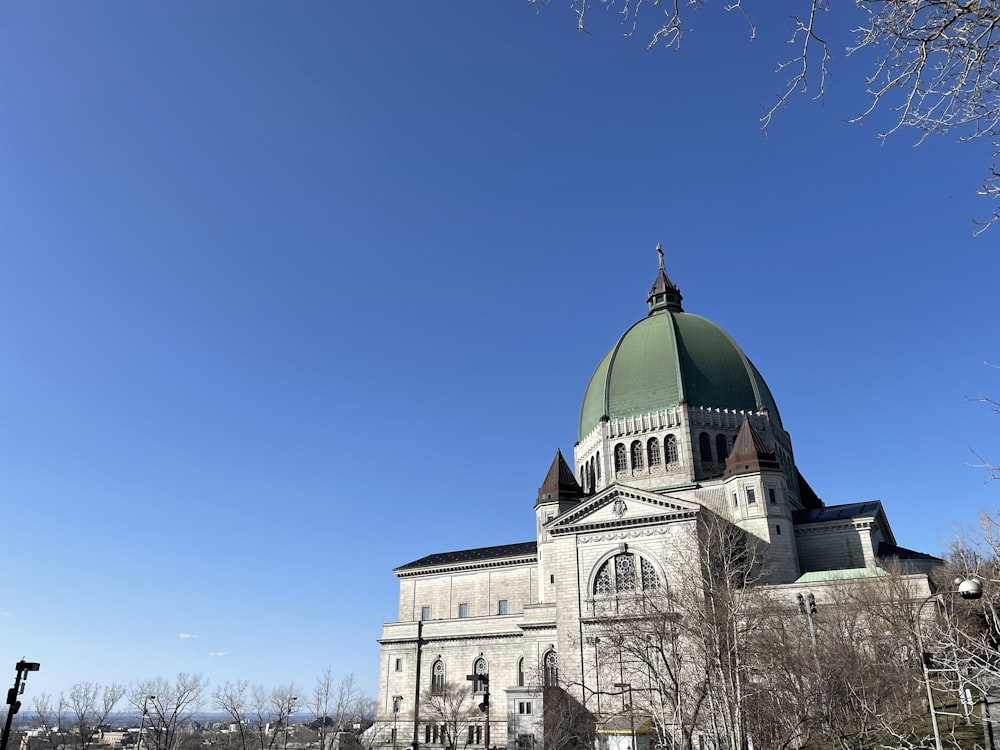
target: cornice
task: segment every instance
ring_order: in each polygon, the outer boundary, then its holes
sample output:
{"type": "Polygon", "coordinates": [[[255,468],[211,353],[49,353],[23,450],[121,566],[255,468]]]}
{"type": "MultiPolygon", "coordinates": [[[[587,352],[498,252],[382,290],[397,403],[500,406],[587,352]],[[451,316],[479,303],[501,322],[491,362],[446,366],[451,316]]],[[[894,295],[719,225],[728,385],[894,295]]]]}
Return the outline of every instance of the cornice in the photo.
{"type": "Polygon", "coordinates": [[[435,566],[431,566],[397,572],[396,576],[400,579],[445,573],[505,568],[515,566],[537,564],[538,558],[537,554],[526,555],[498,560],[487,560],[455,563],[435,566]]]}

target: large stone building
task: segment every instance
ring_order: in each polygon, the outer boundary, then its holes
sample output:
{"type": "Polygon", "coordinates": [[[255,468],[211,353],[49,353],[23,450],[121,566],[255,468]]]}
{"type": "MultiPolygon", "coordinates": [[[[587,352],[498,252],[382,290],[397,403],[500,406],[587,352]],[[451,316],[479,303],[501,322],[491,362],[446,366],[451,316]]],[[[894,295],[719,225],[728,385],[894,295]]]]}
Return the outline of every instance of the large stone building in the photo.
{"type": "Polygon", "coordinates": [[[586,635],[604,599],[615,592],[653,589],[677,574],[678,561],[693,554],[691,528],[709,512],[759,539],[767,554],[767,584],[780,587],[808,580],[813,588],[825,579],[866,575],[888,557],[929,565],[935,558],[898,547],[879,501],[825,507],[797,470],[791,440],[765,380],[734,340],[718,325],[682,309],[682,294],[665,273],[661,250],[659,269],[647,298],[648,314],[626,330],[600,361],[584,393],[572,468],[557,452],[535,500],[536,539],[526,542],[432,554],[395,569],[400,584],[397,621],[383,625],[376,744],[397,747],[444,745],[446,732],[427,705],[431,695],[444,693],[452,685],[484,696],[486,682],[466,680],[472,674],[488,675],[490,714],[463,726],[457,745],[541,748],[544,686],[562,684],[601,724],[600,639],[586,635]]]}

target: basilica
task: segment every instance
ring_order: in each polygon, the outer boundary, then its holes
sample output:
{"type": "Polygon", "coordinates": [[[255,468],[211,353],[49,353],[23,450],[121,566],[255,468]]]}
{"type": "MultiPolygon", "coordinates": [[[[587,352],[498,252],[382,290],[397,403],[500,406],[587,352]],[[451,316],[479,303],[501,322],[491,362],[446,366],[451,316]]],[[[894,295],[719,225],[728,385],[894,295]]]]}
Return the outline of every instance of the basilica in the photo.
{"type": "MultiPolygon", "coordinates": [[[[791,601],[801,590],[817,591],[830,582],[869,576],[891,560],[904,562],[921,578],[937,559],[897,545],[880,501],[825,506],[797,469],[791,438],[764,378],[733,338],[712,321],[683,310],[681,291],[666,274],[660,248],[659,267],[646,300],[647,314],[628,328],[599,361],[584,392],[572,463],[557,451],[534,502],[536,539],[484,548],[434,552],[393,570],[399,581],[398,620],[383,625],[375,745],[394,748],[491,747],[543,750],[543,717],[554,710],[551,687],[562,686],[564,695],[592,718],[603,747],[628,747],[614,739],[624,731],[600,700],[630,687],[623,676],[609,677],[600,638],[590,634],[604,602],[617,593],[651,591],[671,581],[685,556],[698,555],[691,532],[708,514],[745,533],[765,550],[767,565],[761,583],[791,601]],[[451,695],[472,696],[477,709],[450,728],[441,706],[451,695]]],[[[636,742],[634,719],[629,741],[636,742]]]]}

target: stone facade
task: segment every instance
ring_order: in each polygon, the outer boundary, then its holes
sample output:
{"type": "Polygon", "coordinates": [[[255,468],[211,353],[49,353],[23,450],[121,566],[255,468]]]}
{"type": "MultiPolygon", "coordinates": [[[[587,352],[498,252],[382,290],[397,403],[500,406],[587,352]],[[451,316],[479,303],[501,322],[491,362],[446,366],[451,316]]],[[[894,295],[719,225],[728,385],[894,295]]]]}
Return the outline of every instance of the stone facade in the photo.
{"type": "MultiPolygon", "coordinates": [[[[699,364],[696,382],[688,350],[677,354],[677,403],[649,403],[649,409],[602,417],[578,439],[571,467],[557,452],[535,502],[536,539],[488,548],[432,554],[396,569],[399,585],[398,620],[382,627],[378,719],[372,731],[376,746],[397,748],[485,745],[488,730],[490,746],[542,750],[546,686],[561,686],[567,696],[592,717],[608,748],[618,727],[602,724],[604,716],[620,713],[625,671],[609,652],[594,624],[617,600],[605,595],[611,589],[634,591],[670,583],[703,554],[699,523],[709,515],[758,539],[768,561],[766,580],[779,597],[796,589],[796,580],[819,571],[844,571],[840,578],[872,573],[884,557],[905,557],[917,573],[935,560],[897,546],[879,501],[825,507],[797,472],[790,436],[783,428],[761,378],[730,339],[739,357],[722,352],[746,367],[757,408],[734,408],[739,400],[711,405],[693,403],[698,391],[726,401],[725,389],[712,389],[711,356],[699,364]],[[445,739],[435,699],[451,684],[469,692],[457,738],[445,739]],[[489,680],[489,711],[464,717],[469,708],[486,703],[484,685],[466,677],[486,672],[489,680]]],[[[649,299],[650,315],[675,315],[673,338],[684,333],[679,292],[665,276],[663,262],[649,299]]],[[[609,370],[605,381],[597,383],[610,413],[618,407],[608,356],[597,371],[609,370]]],[[[717,379],[733,381],[732,366],[717,379]]],[[[643,363],[629,362],[630,378],[643,363]]]]}

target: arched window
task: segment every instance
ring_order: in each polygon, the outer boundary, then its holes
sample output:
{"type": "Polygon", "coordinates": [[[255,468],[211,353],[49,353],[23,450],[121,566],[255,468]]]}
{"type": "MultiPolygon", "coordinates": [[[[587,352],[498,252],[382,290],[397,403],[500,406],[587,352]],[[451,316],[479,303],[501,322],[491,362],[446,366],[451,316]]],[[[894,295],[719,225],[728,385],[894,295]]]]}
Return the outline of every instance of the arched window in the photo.
{"type": "Polygon", "coordinates": [[[712,462],[711,442],[708,434],[703,432],[699,436],[699,448],[701,462],[707,464],[711,464],[712,462]]]}
{"type": "Polygon", "coordinates": [[[473,672],[477,677],[473,686],[473,693],[479,693],[488,691],[488,681],[489,669],[488,662],[482,657],[478,657],[473,664],[473,672]]]}
{"type": "Polygon", "coordinates": [[[665,440],[665,458],[668,468],[678,463],[678,456],[677,441],[675,435],[669,433],[665,440]]]}
{"type": "Polygon", "coordinates": [[[637,440],[632,442],[631,447],[631,454],[632,470],[633,474],[640,472],[643,468],[644,464],[643,459],[643,447],[640,441],[637,440]]]}
{"type": "Polygon", "coordinates": [[[716,437],[716,450],[719,464],[724,463],[728,456],[728,447],[726,435],[720,433],[716,437]]]}
{"type": "Polygon", "coordinates": [[[620,443],[615,446],[615,469],[616,473],[622,473],[628,470],[627,452],[625,445],[620,443]]]}
{"type": "Polygon", "coordinates": [[[524,658],[523,657],[517,660],[517,686],[524,687],[525,685],[524,658]]]}
{"type": "Polygon", "coordinates": [[[557,653],[552,649],[545,653],[543,660],[544,674],[544,686],[558,686],[558,660],[557,653]]]}
{"type": "Polygon", "coordinates": [[[431,673],[431,692],[434,694],[443,694],[445,685],[445,669],[443,661],[439,659],[433,663],[431,673]]]}
{"type": "Polygon", "coordinates": [[[617,593],[634,593],[640,591],[648,591],[659,588],[660,580],[653,563],[645,558],[631,553],[621,553],[605,561],[598,570],[594,580],[593,591],[595,597],[617,593]]]}
{"type": "Polygon", "coordinates": [[[651,471],[655,469],[659,469],[661,465],[661,460],[659,440],[655,437],[652,437],[647,444],[647,464],[651,471]]]}

